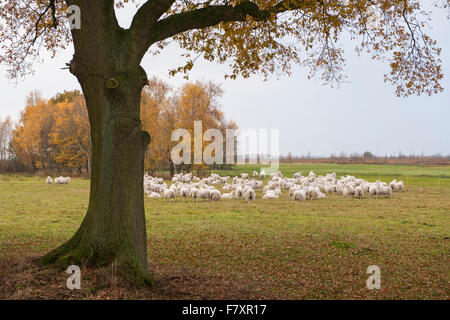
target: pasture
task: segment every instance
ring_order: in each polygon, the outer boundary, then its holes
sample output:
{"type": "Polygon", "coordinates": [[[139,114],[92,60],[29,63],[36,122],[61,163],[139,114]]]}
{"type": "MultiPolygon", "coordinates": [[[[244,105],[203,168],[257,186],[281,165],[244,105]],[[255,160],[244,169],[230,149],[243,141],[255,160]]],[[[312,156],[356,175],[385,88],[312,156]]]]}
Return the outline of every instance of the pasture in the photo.
{"type": "MultiPolygon", "coordinates": [[[[347,198],[334,194],[317,201],[295,202],[290,200],[286,190],[278,200],[261,200],[261,191],[257,192],[256,202],[252,204],[237,200],[224,200],[214,203],[206,201],[145,199],[146,209],[149,263],[155,282],[153,289],[125,288],[115,283],[113,274],[106,270],[97,271],[82,269],[82,290],[70,291],[65,288],[67,275],[64,271],[39,267],[33,260],[71,237],[82,221],[87,207],[89,192],[89,181],[85,179],[73,179],[69,185],[46,185],[44,177],[0,176],[0,299],[47,298],[68,299],[72,298],[171,299],[443,299],[449,299],[450,207],[450,167],[430,167],[363,165],[304,164],[282,164],[280,169],[287,177],[300,170],[306,174],[311,170],[319,174],[336,172],[338,176],[349,174],[372,181],[379,180],[389,182],[394,178],[405,181],[407,191],[394,194],[393,198],[347,198]],[[381,290],[366,289],[367,269],[372,264],[381,268],[381,290]]],[[[237,175],[242,172],[250,173],[260,166],[244,165],[230,171],[217,171],[222,175],[237,175]]]]}

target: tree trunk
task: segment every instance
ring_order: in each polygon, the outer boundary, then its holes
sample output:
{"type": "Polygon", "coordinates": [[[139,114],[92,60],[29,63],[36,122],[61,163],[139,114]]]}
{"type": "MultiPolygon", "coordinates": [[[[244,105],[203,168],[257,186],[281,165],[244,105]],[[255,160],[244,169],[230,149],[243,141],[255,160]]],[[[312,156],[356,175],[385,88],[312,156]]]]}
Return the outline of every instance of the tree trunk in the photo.
{"type": "Polygon", "coordinates": [[[173,178],[175,174],[175,166],[172,160],[173,159],[169,159],[170,170],[170,174],[171,178],[173,178]]]}
{"type": "Polygon", "coordinates": [[[144,70],[140,68],[136,70],[129,70],[117,73],[105,81],[100,77],[82,72],[78,77],[83,89],[89,114],[89,119],[91,128],[92,152],[91,183],[89,205],[84,221],[77,232],[68,242],[41,258],[41,262],[54,264],[66,269],[69,265],[85,263],[93,267],[114,265],[122,276],[135,283],[150,283],[147,259],[147,244],[143,186],[144,152],[150,140],[148,133],[142,131],[140,116],[140,105],[141,91],[147,79],[144,70]]]}
{"type": "Polygon", "coordinates": [[[143,185],[144,153],[150,141],[149,133],[143,132],[140,117],[140,102],[142,89],[148,81],[145,72],[139,65],[142,58],[136,54],[135,40],[127,30],[121,29],[115,16],[113,0],[66,0],[68,5],[74,4],[81,7],[81,29],[73,29],[72,34],[75,53],[69,69],[77,78],[83,90],[90,122],[92,147],[90,167],[91,178],[90,197],[87,213],[78,231],[70,240],[40,259],[42,263],[53,264],[65,268],[72,264],[80,265],[85,264],[95,267],[113,265],[120,275],[137,284],[150,283],[147,259],[147,244],[143,185]]]}

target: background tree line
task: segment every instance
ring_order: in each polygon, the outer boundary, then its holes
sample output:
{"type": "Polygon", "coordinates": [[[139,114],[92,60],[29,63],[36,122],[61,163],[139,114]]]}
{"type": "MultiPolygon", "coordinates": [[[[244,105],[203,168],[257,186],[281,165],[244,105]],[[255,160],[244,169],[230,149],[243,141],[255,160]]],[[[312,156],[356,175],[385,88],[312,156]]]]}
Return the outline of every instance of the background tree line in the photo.
{"type": "MultiPolygon", "coordinates": [[[[8,117],[0,121],[0,172],[27,172],[34,173],[41,171],[48,173],[69,172],[73,174],[90,173],[91,144],[88,114],[84,98],[79,90],[61,92],[50,99],[44,99],[39,91],[33,91],[27,96],[25,107],[16,123],[8,117]]],[[[202,121],[204,131],[213,128],[218,129],[225,135],[226,129],[237,129],[237,125],[232,121],[226,120],[217,99],[223,95],[220,85],[210,82],[190,82],[177,89],[172,88],[162,80],[153,77],[142,92],[141,115],[143,128],[151,134],[152,141],[146,152],[145,159],[145,169],[153,173],[157,171],[169,171],[173,174],[180,171],[197,170],[199,175],[212,168],[219,169],[225,165],[208,166],[204,164],[194,166],[187,164],[176,166],[172,163],[170,155],[173,146],[178,143],[171,141],[172,133],[175,129],[184,128],[193,133],[194,121],[202,121]]],[[[209,143],[204,143],[203,148],[209,143]]]]}

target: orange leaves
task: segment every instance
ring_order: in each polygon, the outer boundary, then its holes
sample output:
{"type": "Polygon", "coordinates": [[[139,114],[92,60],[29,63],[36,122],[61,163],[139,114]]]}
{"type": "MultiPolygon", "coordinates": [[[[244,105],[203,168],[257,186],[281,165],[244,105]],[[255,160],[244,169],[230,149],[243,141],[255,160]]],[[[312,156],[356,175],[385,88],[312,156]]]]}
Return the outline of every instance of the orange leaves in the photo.
{"type": "MultiPolygon", "coordinates": [[[[131,31],[133,35],[138,35],[135,45],[145,47],[138,50],[142,55],[154,43],[158,53],[169,43],[169,39],[175,40],[183,50],[203,59],[229,64],[228,77],[233,79],[239,76],[246,78],[261,73],[265,78],[272,74],[290,74],[293,64],[299,64],[310,69],[310,76],[319,76],[325,84],[339,84],[345,80],[345,56],[341,40],[349,36],[356,42],[357,53],[367,52],[375,60],[384,61],[392,66],[385,79],[397,87],[397,94],[401,96],[424,93],[429,94],[437,93],[443,90],[441,85],[442,73],[439,47],[425,32],[431,16],[423,10],[419,0],[325,0],[321,1],[291,0],[172,0],[157,1],[161,6],[158,11],[146,0],[137,13],[138,26],[145,28],[143,32],[131,31]],[[147,25],[145,21],[154,21],[147,25]]],[[[53,54],[71,42],[71,35],[65,19],[66,4],[63,0],[55,0],[55,10],[48,10],[49,0],[5,0],[0,3],[0,51],[0,63],[9,65],[10,76],[15,77],[31,71],[32,64],[38,57],[42,47],[53,54]]],[[[179,67],[171,67],[170,74],[187,73],[192,70],[195,60],[188,54],[186,65],[179,67]]],[[[114,1],[117,8],[141,3],[134,0],[114,1]]],[[[434,3],[440,8],[449,9],[449,0],[441,0],[434,3]]],[[[128,46],[130,42],[122,41],[116,45],[128,46]]],[[[109,27],[102,32],[114,32],[109,27]]],[[[98,3],[92,1],[91,7],[98,3]]]]}
{"type": "MultiPolygon", "coordinates": [[[[229,72],[226,77],[234,79],[239,76],[246,78],[258,73],[267,77],[271,74],[289,74],[293,64],[300,64],[310,69],[309,77],[319,76],[325,84],[339,84],[345,80],[345,55],[340,40],[348,35],[357,42],[356,49],[358,53],[365,51],[374,59],[384,61],[391,65],[391,72],[386,75],[386,80],[397,86],[397,94],[400,96],[425,93],[430,94],[437,93],[443,90],[440,84],[442,78],[440,54],[440,48],[426,33],[425,27],[429,21],[429,14],[422,10],[420,2],[416,0],[367,0],[347,1],[337,0],[315,1],[265,1],[253,0],[261,12],[271,12],[266,18],[261,19],[261,13],[252,15],[249,11],[246,21],[226,21],[204,28],[194,29],[172,36],[185,51],[203,56],[206,60],[229,64],[229,72]]],[[[176,1],[166,16],[184,12],[189,12],[210,6],[222,6],[228,4],[236,7],[245,1],[236,0],[229,2],[214,0],[206,3],[198,1],[176,1]]],[[[188,60],[187,66],[171,69],[171,75],[180,72],[188,73],[192,68],[192,60],[188,60]]],[[[448,0],[441,7],[448,7],[448,0]]],[[[160,43],[160,49],[164,47],[164,43],[160,43]]]]}
{"type": "MultiPolygon", "coordinates": [[[[56,163],[66,168],[87,168],[89,159],[91,154],[91,150],[89,130],[89,123],[87,111],[84,99],[79,93],[69,100],[64,100],[56,104],[57,110],[56,120],[52,132],[50,136],[57,149],[57,154],[55,158],[56,163]]],[[[69,98],[72,93],[68,93],[69,98]]]]}
{"type": "MultiPolygon", "coordinates": [[[[201,121],[203,132],[213,128],[223,131],[224,135],[227,128],[237,128],[236,124],[232,122],[228,123],[225,118],[220,106],[217,101],[223,92],[219,85],[212,82],[201,82],[187,83],[177,91],[173,91],[162,81],[156,78],[152,78],[142,94],[141,115],[143,129],[150,133],[152,140],[145,157],[145,168],[148,170],[167,169],[170,164],[170,154],[173,146],[178,142],[171,142],[172,132],[177,129],[185,129],[194,134],[194,121],[201,121]]],[[[208,143],[204,142],[203,147],[205,149],[208,143]]]]}
{"type": "Polygon", "coordinates": [[[0,23],[2,26],[0,29],[0,64],[4,64],[9,66],[8,72],[9,76],[13,78],[23,76],[32,71],[33,64],[39,59],[41,49],[48,51],[53,58],[59,49],[64,49],[71,41],[70,29],[66,22],[65,12],[66,8],[65,1],[58,0],[54,2],[54,11],[50,1],[34,0],[35,1],[15,0],[5,0],[0,3],[0,23]]]}
{"type": "Polygon", "coordinates": [[[62,167],[67,168],[85,168],[90,154],[90,146],[89,123],[83,98],[78,91],[60,94],[49,101],[43,100],[36,92],[28,96],[26,108],[23,112],[19,123],[13,134],[12,144],[15,154],[20,162],[31,170],[44,168],[54,170],[62,167]]]}

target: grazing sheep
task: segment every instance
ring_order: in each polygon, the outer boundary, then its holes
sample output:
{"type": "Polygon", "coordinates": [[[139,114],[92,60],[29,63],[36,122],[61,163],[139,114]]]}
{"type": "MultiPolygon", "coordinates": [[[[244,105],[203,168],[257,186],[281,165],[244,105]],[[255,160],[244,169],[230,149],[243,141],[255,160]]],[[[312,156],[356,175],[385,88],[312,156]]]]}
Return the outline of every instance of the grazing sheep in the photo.
{"type": "Polygon", "coordinates": [[[164,198],[169,200],[170,199],[175,199],[176,197],[176,190],[172,188],[164,190],[163,195],[164,198]]]}
{"type": "Polygon", "coordinates": [[[219,190],[215,189],[213,190],[211,190],[210,194],[210,198],[211,202],[215,202],[220,200],[221,199],[221,195],[219,190]]]}
{"type": "Polygon", "coordinates": [[[289,191],[289,197],[292,199],[295,192],[299,190],[299,187],[298,186],[294,186],[290,188],[289,191]]]}
{"type": "Polygon", "coordinates": [[[300,172],[296,172],[298,173],[294,173],[293,178],[296,179],[301,179],[302,177],[302,173],[300,172]]]}
{"type": "Polygon", "coordinates": [[[281,193],[282,193],[280,189],[275,189],[271,191],[273,192],[279,197],[281,193]]]}
{"type": "Polygon", "coordinates": [[[304,190],[298,189],[293,193],[292,200],[299,201],[305,201],[306,199],[306,194],[304,190]]]}
{"type": "Polygon", "coordinates": [[[71,178],[69,177],[61,177],[63,176],[56,178],[55,180],[55,184],[69,184],[71,180],[71,178]]]}
{"type": "Polygon", "coordinates": [[[245,194],[245,192],[242,186],[240,185],[235,189],[236,193],[236,198],[240,199],[244,198],[245,194]]]}
{"type": "Polygon", "coordinates": [[[383,195],[388,197],[391,198],[392,198],[392,188],[389,186],[381,186],[379,189],[379,195],[383,195]]]}
{"type": "Polygon", "coordinates": [[[191,189],[190,194],[193,200],[194,201],[198,201],[196,200],[200,198],[200,193],[199,189],[198,189],[195,187],[191,189]]]}
{"type": "Polygon", "coordinates": [[[226,199],[230,200],[235,198],[235,192],[233,189],[233,192],[224,194],[221,197],[221,199],[226,199]]]}
{"type": "Polygon", "coordinates": [[[263,179],[261,180],[265,179],[265,175],[266,175],[264,170],[261,170],[260,175],[260,179],[263,179]]]}
{"type": "Polygon", "coordinates": [[[182,187],[180,190],[179,194],[183,199],[185,202],[186,200],[189,196],[190,195],[190,191],[188,187],[182,187]]]}
{"type": "Polygon", "coordinates": [[[53,184],[53,180],[49,175],[46,181],[46,184],[53,184]]]}
{"type": "Polygon", "coordinates": [[[248,180],[249,179],[249,175],[246,173],[241,173],[241,178],[245,180],[248,180]]]}
{"type": "Polygon", "coordinates": [[[374,185],[372,186],[370,186],[369,189],[369,195],[378,197],[378,196],[380,192],[378,187],[374,185]]]}
{"type": "Polygon", "coordinates": [[[158,193],[154,192],[149,192],[148,194],[148,198],[153,199],[160,199],[161,197],[162,196],[158,193]]]}
{"type": "Polygon", "coordinates": [[[206,200],[210,199],[210,190],[206,188],[203,188],[199,190],[200,197],[202,200],[206,200]]]}
{"type": "Polygon", "coordinates": [[[263,187],[263,182],[261,181],[256,181],[254,188],[257,189],[262,189],[263,187]]]}
{"type": "Polygon", "coordinates": [[[344,186],[343,191],[343,196],[347,197],[349,196],[353,196],[355,192],[354,188],[352,186],[348,185],[346,186],[344,186]]]}
{"type": "Polygon", "coordinates": [[[389,186],[394,190],[396,189],[397,181],[395,178],[394,180],[391,180],[393,181],[389,183],[389,186]]]}
{"type": "Polygon", "coordinates": [[[312,188],[310,188],[307,192],[307,196],[308,196],[310,200],[316,200],[318,199],[323,198],[326,196],[316,187],[312,188]]]}
{"type": "Polygon", "coordinates": [[[404,189],[404,185],[403,181],[398,181],[400,182],[396,183],[395,187],[395,191],[402,192],[404,189]]]}
{"type": "Polygon", "coordinates": [[[251,188],[249,189],[245,192],[245,196],[244,196],[248,203],[252,203],[256,198],[256,194],[254,190],[251,188]]]}
{"type": "Polygon", "coordinates": [[[363,189],[364,193],[369,193],[370,185],[367,183],[366,183],[361,186],[363,189]]]}
{"type": "Polygon", "coordinates": [[[277,194],[272,191],[267,191],[269,192],[265,193],[262,199],[264,200],[271,199],[277,199],[279,198],[277,194]]]}
{"type": "Polygon", "coordinates": [[[253,178],[255,178],[259,177],[259,175],[257,171],[253,171],[253,178]]]}
{"type": "Polygon", "coordinates": [[[362,187],[361,186],[357,186],[354,190],[354,197],[356,197],[362,199],[364,196],[364,191],[362,187]]]}
{"type": "Polygon", "coordinates": [[[278,199],[281,193],[282,192],[278,189],[274,189],[276,190],[269,190],[264,194],[263,199],[278,199]]]}

